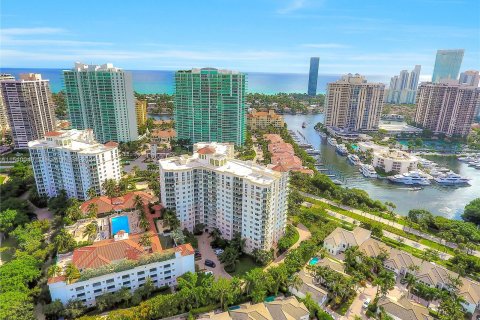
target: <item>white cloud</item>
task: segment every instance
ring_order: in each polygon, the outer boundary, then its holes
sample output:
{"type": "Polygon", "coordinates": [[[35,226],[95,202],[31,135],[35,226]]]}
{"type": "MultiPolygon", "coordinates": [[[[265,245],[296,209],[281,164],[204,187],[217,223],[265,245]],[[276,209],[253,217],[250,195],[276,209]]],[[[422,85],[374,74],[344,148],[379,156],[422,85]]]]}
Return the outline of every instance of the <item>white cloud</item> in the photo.
{"type": "Polygon", "coordinates": [[[29,35],[50,34],[55,34],[64,33],[65,31],[66,30],[59,28],[41,27],[38,27],[34,28],[6,28],[0,29],[0,34],[4,36],[17,35],[29,35]]]}

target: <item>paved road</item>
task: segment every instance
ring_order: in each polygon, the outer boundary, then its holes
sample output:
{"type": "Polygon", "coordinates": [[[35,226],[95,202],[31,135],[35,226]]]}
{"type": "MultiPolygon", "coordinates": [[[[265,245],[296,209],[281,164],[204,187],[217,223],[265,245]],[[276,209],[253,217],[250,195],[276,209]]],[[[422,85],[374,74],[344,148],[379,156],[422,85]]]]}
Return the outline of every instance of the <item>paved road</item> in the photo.
{"type": "Polygon", "coordinates": [[[198,241],[198,249],[202,255],[202,259],[194,262],[199,266],[199,270],[205,269],[208,271],[212,271],[216,278],[220,278],[221,277],[229,279],[233,277],[224,270],[223,266],[218,259],[210,245],[211,239],[208,233],[204,232],[203,234],[197,237],[198,241]],[[206,259],[212,260],[216,264],[216,268],[207,267],[204,263],[206,259]]]}
{"type": "MultiPolygon", "coordinates": [[[[336,203],[330,200],[313,195],[308,193],[300,192],[303,196],[312,198],[319,201],[344,209],[365,217],[385,224],[406,232],[429,240],[437,243],[443,245],[447,246],[455,250],[458,246],[454,243],[448,242],[442,239],[420,231],[415,229],[410,228],[393,221],[386,219],[380,217],[348,206],[336,203]]],[[[480,251],[474,251],[470,254],[480,257],[480,251]]]]}
{"type": "MultiPolygon", "coordinates": [[[[427,249],[431,249],[431,247],[427,246],[411,240],[404,237],[399,236],[395,234],[385,230],[383,230],[383,235],[388,238],[398,241],[402,242],[406,245],[423,251],[427,249]]],[[[331,216],[342,220],[351,223],[357,222],[355,224],[359,225],[361,223],[357,220],[352,218],[333,211],[326,208],[326,212],[331,216]]],[[[439,252],[440,259],[447,260],[453,257],[447,253],[439,252]]]]}

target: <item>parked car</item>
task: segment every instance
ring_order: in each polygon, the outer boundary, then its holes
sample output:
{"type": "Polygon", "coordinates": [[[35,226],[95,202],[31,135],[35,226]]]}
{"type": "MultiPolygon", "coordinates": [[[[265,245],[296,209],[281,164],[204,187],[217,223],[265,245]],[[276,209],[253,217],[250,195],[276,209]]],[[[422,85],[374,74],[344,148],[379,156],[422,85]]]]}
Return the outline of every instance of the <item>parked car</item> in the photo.
{"type": "Polygon", "coordinates": [[[362,307],[365,309],[367,309],[371,301],[371,300],[370,298],[366,298],[363,303],[362,307]]]}
{"type": "Polygon", "coordinates": [[[205,260],[205,265],[209,267],[215,268],[216,266],[216,264],[212,261],[208,259],[205,260]]]}
{"type": "Polygon", "coordinates": [[[217,256],[223,253],[225,251],[223,249],[217,248],[218,249],[214,249],[214,252],[217,256]]]}

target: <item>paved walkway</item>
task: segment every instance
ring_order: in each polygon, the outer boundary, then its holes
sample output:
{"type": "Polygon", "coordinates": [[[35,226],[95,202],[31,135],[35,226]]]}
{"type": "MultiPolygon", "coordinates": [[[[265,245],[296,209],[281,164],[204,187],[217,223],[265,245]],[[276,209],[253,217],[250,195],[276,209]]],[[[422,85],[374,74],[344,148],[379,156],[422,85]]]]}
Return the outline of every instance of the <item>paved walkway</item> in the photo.
{"type": "Polygon", "coordinates": [[[299,233],[299,239],[296,243],[292,245],[289,250],[286,251],[275,259],[273,262],[268,265],[265,269],[267,269],[270,267],[275,266],[282,262],[285,258],[289,251],[290,251],[296,248],[300,245],[300,243],[310,238],[311,234],[307,227],[306,227],[302,224],[300,223],[295,227],[299,233]]]}
{"type": "Polygon", "coordinates": [[[204,232],[203,234],[197,237],[198,241],[198,248],[202,256],[202,260],[196,260],[195,262],[199,267],[200,270],[206,269],[208,271],[212,271],[215,277],[218,278],[222,277],[229,279],[233,277],[225,271],[223,267],[215,253],[210,245],[211,239],[208,233],[204,232]],[[216,264],[215,268],[205,266],[205,260],[208,259],[212,261],[216,264]]]}
{"type": "MultiPolygon", "coordinates": [[[[400,236],[385,230],[382,230],[384,236],[393,240],[401,242],[409,246],[423,251],[427,249],[431,249],[430,247],[400,236]]],[[[357,220],[352,218],[333,211],[326,208],[326,212],[331,216],[342,220],[351,223],[358,225],[361,223],[357,220]]],[[[443,252],[439,252],[440,259],[447,260],[453,257],[452,256],[443,252]]]]}
{"type": "Polygon", "coordinates": [[[50,211],[49,211],[48,207],[44,208],[39,208],[37,207],[32,203],[28,200],[29,195],[29,191],[27,191],[19,197],[21,199],[26,201],[29,205],[32,210],[36,215],[38,220],[53,220],[54,216],[52,212],[50,211]]]}
{"type": "MultiPolygon", "coordinates": [[[[400,224],[394,221],[383,218],[351,207],[345,205],[339,204],[327,199],[310,194],[302,192],[300,192],[303,196],[311,198],[340,208],[346,210],[350,211],[354,213],[370,219],[376,221],[380,222],[406,232],[423,238],[451,248],[456,250],[457,246],[455,243],[447,242],[442,239],[423,232],[400,224]]],[[[475,256],[480,257],[480,252],[474,250],[471,254],[475,256]]]]}

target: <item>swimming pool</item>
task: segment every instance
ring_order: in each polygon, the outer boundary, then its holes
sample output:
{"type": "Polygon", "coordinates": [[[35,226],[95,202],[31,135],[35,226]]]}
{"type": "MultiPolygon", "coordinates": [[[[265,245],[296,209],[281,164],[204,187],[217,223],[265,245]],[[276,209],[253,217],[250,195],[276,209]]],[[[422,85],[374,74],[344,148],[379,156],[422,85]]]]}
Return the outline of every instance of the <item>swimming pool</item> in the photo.
{"type": "Polygon", "coordinates": [[[118,233],[118,231],[122,230],[127,233],[131,232],[129,230],[129,221],[127,216],[118,216],[120,217],[115,217],[111,218],[112,235],[114,235],[118,233]]]}
{"type": "Polygon", "coordinates": [[[316,265],[319,260],[319,259],[318,257],[314,257],[310,260],[309,265],[316,265]]]}

